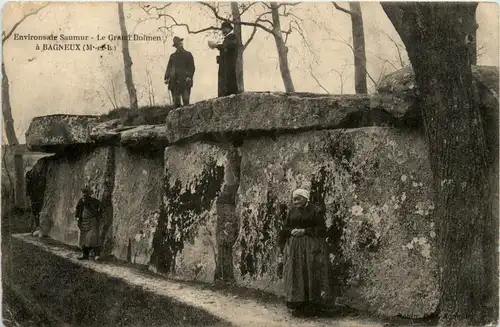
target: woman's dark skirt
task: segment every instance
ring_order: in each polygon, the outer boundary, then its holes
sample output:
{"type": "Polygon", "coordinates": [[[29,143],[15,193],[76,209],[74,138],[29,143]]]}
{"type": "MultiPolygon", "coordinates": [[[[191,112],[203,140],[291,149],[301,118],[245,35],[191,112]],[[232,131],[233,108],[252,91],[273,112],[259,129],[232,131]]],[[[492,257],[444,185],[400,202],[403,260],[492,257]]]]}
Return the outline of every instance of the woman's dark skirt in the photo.
{"type": "Polygon", "coordinates": [[[283,273],[285,294],[285,299],[289,308],[295,311],[320,309],[332,302],[332,288],[329,275],[331,271],[327,246],[324,238],[304,236],[291,236],[286,243],[284,253],[284,269],[283,273]]]}

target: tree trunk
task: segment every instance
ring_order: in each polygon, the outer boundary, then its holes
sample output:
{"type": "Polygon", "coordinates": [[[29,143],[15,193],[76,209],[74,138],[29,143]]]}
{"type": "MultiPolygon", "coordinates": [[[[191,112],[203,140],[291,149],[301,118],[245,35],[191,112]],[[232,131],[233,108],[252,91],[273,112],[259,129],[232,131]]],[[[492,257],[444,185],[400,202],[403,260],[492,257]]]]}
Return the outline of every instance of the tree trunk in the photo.
{"type": "Polygon", "coordinates": [[[240,92],[244,92],[244,76],[243,67],[244,69],[243,62],[243,50],[244,52],[242,38],[241,18],[240,11],[238,6],[238,2],[231,2],[231,7],[234,25],[234,32],[238,39],[240,46],[238,51],[237,64],[237,71],[236,69],[237,76],[238,88],[240,92]]]}
{"type": "Polygon", "coordinates": [[[14,163],[15,185],[15,202],[17,207],[22,208],[26,208],[26,198],[25,181],[24,162],[22,154],[18,154],[14,152],[14,163]]]}
{"type": "Polygon", "coordinates": [[[470,38],[471,43],[469,45],[470,57],[471,65],[477,65],[477,31],[478,25],[475,18],[473,19],[475,20],[470,20],[469,30],[470,38]]]}
{"type": "Polygon", "coordinates": [[[130,102],[130,107],[133,111],[138,109],[137,93],[133,81],[132,71],[131,67],[132,65],[132,61],[129,50],[128,41],[128,34],[125,22],[125,17],[123,7],[123,3],[119,2],[118,5],[118,11],[121,34],[123,38],[122,43],[122,49],[124,65],[125,82],[129,94],[130,102]]]}
{"type": "Polygon", "coordinates": [[[273,27],[273,35],[276,45],[278,53],[279,66],[285,89],[286,93],[291,93],[295,92],[295,90],[290,71],[288,61],[288,48],[284,42],[281,31],[279,11],[277,3],[273,2],[270,4],[272,13],[273,27]]]}
{"type": "Polygon", "coordinates": [[[355,90],[356,94],[367,94],[367,85],[366,62],[365,43],[363,21],[361,9],[359,2],[349,2],[350,10],[351,14],[350,14],[352,26],[353,46],[354,57],[355,77],[355,90]]]}
{"type": "Polygon", "coordinates": [[[477,99],[473,93],[470,51],[465,41],[470,20],[474,19],[477,3],[421,3],[382,3],[383,8],[404,42],[414,71],[419,92],[423,119],[434,183],[436,209],[435,216],[438,239],[438,261],[440,269],[440,322],[444,325],[464,324],[469,325],[483,324],[496,309],[499,289],[492,289],[494,275],[498,274],[498,267],[493,266],[498,246],[493,236],[495,228],[490,210],[488,165],[486,143],[477,99]]]}
{"type": "Polygon", "coordinates": [[[9,82],[8,77],[6,73],[4,62],[2,60],[2,110],[4,123],[5,133],[7,140],[10,145],[18,145],[19,143],[16,134],[14,126],[14,121],[12,115],[10,100],[9,86],[9,82]]]}

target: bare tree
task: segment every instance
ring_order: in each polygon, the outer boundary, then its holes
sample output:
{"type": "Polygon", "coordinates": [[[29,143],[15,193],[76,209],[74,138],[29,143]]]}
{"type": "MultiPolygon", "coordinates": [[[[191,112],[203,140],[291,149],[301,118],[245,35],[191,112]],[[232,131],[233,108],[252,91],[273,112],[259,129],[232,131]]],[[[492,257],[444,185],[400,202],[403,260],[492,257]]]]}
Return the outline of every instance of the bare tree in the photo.
{"type": "Polygon", "coordinates": [[[471,60],[471,65],[477,65],[478,53],[480,49],[479,48],[477,44],[477,30],[479,27],[474,16],[474,19],[469,22],[470,26],[467,28],[471,31],[470,32],[467,37],[467,42],[471,44],[469,47],[470,56],[471,60]]]}
{"type": "MultiPolygon", "coordinates": [[[[289,68],[288,55],[289,50],[286,44],[289,35],[295,30],[303,37],[304,35],[301,29],[298,17],[292,13],[289,8],[297,5],[300,3],[270,2],[269,4],[261,1],[260,5],[264,7],[264,12],[259,14],[253,21],[241,21],[237,23],[243,26],[250,26],[254,28],[262,30],[270,34],[273,38],[275,42],[278,54],[279,68],[286,92],[290,93],[295,92],[295,89],[289,68]],[[281,17],[285,17],[289,18],[288,30],[283,30],[281,27],[281,17]]],[[[214,7],[207,3],[201,2],[206,6],[210,7],[216,17],[221,20],[227,20],[222,17],[214,7]]]]}
{"type": "Polygon", "coordinates": [[[118,2],[118,11],[122,42],[122,51],[123,57],[125,78],[125,82],[128,92],[130,100],[130,109],[134,110],[138,110],[137,93],[133,81],[132,68],[132,61],[129,50],[128,38],[128,34],[125,21],[125,17],[122,2],[118,2]]]}
{"type": "Polygon", "coordinates": [[[147,101],[148,105],[152,106],[156,105],[154,85],[150,70],[147,67],[145,71],[146,73],[146,82],[147,84],[142,88],[144,88],[144,92],[143,92],[147,97],[147,101]]]}
{"type": "MultiPolygon", "coordinates": [[[[10,145],[18,145],[19,143],[15,130],[14,125],[14,121],[12,116],[12,112],[10,100],[9,81],[8,76],[6,72],[4,61],[4,57],[2,53],[2,111],[4,123],[5,133],[7,140],[10,145]]],[[[35,10],[26,14],[17,22],[13,26],[7,33],[3,32],[2,35],[2,50],[5,46],[5,43],[12,35],[19,25],[23,23],[28,17],[33,16],[37,14],[43,9],[49,5],[48,3],[43,5],[35,10]]]]}
{"type": "MultiPolygon", "coordinates": [[[[256,3],[244,4],[246,3],[231,2],[231,15],[223,17],[221,12],[219,3],[214,4],[204,3],[198,3],[201,7],[206,9],[208,8],[210,13],[218,13],[214,18],[218,21],[229,21],[234,23],[234,32],[242,45],[238,54],[237,72],[238,82],[238,86],[241,91],[244,91],[243,57],[243,53],[253,39],[257,31],[255,27],[246,41],[243,43],[241,31],[241,24],[240,24],[242,15],[250,9],[256,3]]],[[[195,30],[190,28],[189,24],[183,22],[179,20],[172,14],[168,13],[168,9],[172,3],[167,4],[159,7],[146,4],[140,4],[140,6],[148,16],[148,17],[140,21],[139,24],[147,20],[153,19],[168,18],[169,22],[159,28],[161,30],[167,32],[172,32],[173,27],[184,27],[189,34],[197,34],[214,32],[220,30],[220,27],[211,25],[200,29],[195,30]]]]}
{"type": "Polygon", "coordinates": [[[467,2],[463,3],[410,2],[404,3],[382,2],[383,8],[405,45],[414,71],[420,98],[419,102],[426,137],[433,176],[436,208],[435,212],[438,240],[437,250],[440,270],[440,299],[439,303],[440,323],[445,326],[473,326],[484,325],[488,319],[498,319],[498,226],[491,211],[490,194],[494,178],[489,178],[490,161],[478,99],[473,90],[471,64],[473,60],[468,40],[475,30],[475,14],[478,3],[467,2]]]}
{"type": "MultiPolygon", "coordinates": [[[[347,80],[349,77],[346,73],[346,69],[349,65],[348,66],[347,62],[342,65],[340,69],[333,68],[329,71],[326,72],[323,76],[327,75],[328,76],[332,74],[330,73],[334,73],[339,77],[340,89],[340,95],[344,94],[344,90],[345,84],[347,80]]],[[[309,72],[310,76],[314,79],[318,86],[322,89],[328,94],[331,94],[327,87],[323,85],[324,84],[320,81],[322,76],[317,76],[314,72],[312,65],[309,65],[309,72]]]]}
{"type": "Polygon", "coordinates": [[[334,7],[338,10],[350,15],[352,28],[352,39],[353,43],[351,48],[354,54],[355,86],[355,92],[358,94],[363,94],[367,93],[367,76],[366,61],[365,42],[363,22],[361,7],[359,2],[349,2],[350,11],[340,6],[335,2],[333,2],[334,7]]]}
{"type": "MultiPolygon", "coordinates": [[[[286,44],[289,36],[293,31],[297,31],[304,40],[304,35],[301,28],[300,19],[292,13],[290,8],[300,3],[282,3],[272,2],[268,3],[260,2],[254,2],[247,4],[239,4],[239,17],[232,17],[223,14],[219,3],[213,4],[205,2],[199,2],[200,5],[209,10],[218,21],[226,21],[231,22],[236,25],[252,27],[252,32],[247,41],[243,43],[243,52],[253,39],[258,29],[266,32],[273,36],[277,49],[280,71],[286,92],[295,92],[288,61],[288,48],[286,44]],[[249,12],[250,8],[259,8],[259,11],[252,11],[254,19],[248,20],[243,19],[245,12],[249,12]],[[288,29],[284,30],[281,27],[281,18],[287,18],[288,22],[288,29]]],[[[196,30],[192,30],[187,23],[182,22],[178,20],[172,15],[164,11],[169,7],[169,3],[159,8],[147,5],[141,7],[149,14],[154,8],[156,11],[156,19],[163,17],[168,17],[170,21],[170,25],[159,28],[170,30],[175,26],[180,26],[185,27],[188,33],[195,34],[210,32],[219,30],[219,26],[209,26],[196,30]]],[[[233,4],[231,15],[236,14],[233,8],[236,9],[233,4]]]]}
{"type": "MultiPolygon", "coordinates": [[[[289,67],[288,60],[288,48],[285,42],[287,41],[283,37],[281,26],[279,9],[284,4],[279,4],[276,2],[271,2],[269,7],[271,11],[272,21],[272,27],[269,31],[272,35],[275,41],[276,47],[278,52],[279,66],[284,85],[286,92],[295,92],[295,88],[292,79],[289,67]]],[[[286,36],[292,30],[290,30],[285,32],[286,36]]]]}
{"type": "MultiPolygon", "coordinates": [[[[239,44],[243,44],[242,36],[241,21],[241,15],[239,6],[237,2],[231,2],[231,9],[234,25],[234,32],[238,39],[239,44]]],[[[244,77],[243,73],[244,71],[243,54],[244,50],[243,46],[238,48],[237,67],[237,76],[238,88],[242,93],[244,90],[244,77]]]]}
{"type": "MultiPolygon", "coordinates": [[[[94,82],[97,84],[102,88],[106,95],[106,96],[113,107],[113,109],[116,109],[120,107],[119,103],[116,96],[116,88],[112,78],[110,82],[111,86],[111,90],[110,91],[100,83],[96,81],[94,82]]],[[[98,94],[99,94],[98,90],[97,93],[98,94]]]]}

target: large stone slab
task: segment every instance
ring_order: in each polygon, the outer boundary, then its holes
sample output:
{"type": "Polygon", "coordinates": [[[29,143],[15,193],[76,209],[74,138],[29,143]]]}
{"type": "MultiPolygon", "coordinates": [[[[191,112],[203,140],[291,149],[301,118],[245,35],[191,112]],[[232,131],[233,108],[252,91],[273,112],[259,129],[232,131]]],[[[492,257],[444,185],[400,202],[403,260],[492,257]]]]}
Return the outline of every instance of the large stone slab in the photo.
{"type": "Polygon", "coordinates": [[[370,126],[376,124],[393,124],[393,118],[388,116],[382,121],[373,122],[370,116],[372,110],[384,111],[383,105],[394,106],[400,103],[389,103],[379,100],[367,95],[341,95],[323,96],[307,94],[247,93],[243,93],[238,95],[202,101],[190,106],[179,108],[170,112],[166,120],[168,138],[170,142],[186,141],[209,136],[213,134],[217,135],[221,133],[251,135],[257,135],[267,132],[282,133],[288,131],[348,127],[370,126]]]}
{"type": "MultiPolygon", "coordinates": [[[[415,76],[412,67],[405,67],[405,68],[384,76],[377,85],[377,90],[379,93],[417,95],[418,93],[418,88],[415,81],[415,76]]],[[[499,68],[496,66],[472,66],[473,77],[475,81],[494,91],[498,97],[499,83],[499,68]]]]}
{"type": "MultiPolygon", "coordinates": [[[[111,119],[106,121],[99,123],[92,127],[90,131],[90,138],[95,142],[100,144],[119,145],[121,136],[120,133],[121,128],[123,127],[120,119],[111,119]]],[[[131,126],[127,128],[132,128],[131,126]]]]}
{"type": "Polygon", "coordinates": [[[152,252],[153,237],[159,220],[162,189],[163,167],[163,152],[142,153],[134,152],[122,147],[116,147],[114,151],[115,159],[115,169],[113,195],[112,199],[113,205],[113,225],[112,229],[113,241],[113,255],[118,259],[144,265],[149,263],[152,252]]]}
{"type": "Polygon", "coordinates": [[[33,151],[52,152],[61,152],[69,145],[94,143],[90,137],[90,132],[92,128],[97,122],[98,116],[68,115],[50,115],[33,118],[26,134],[26,142],[29,149],[33,151]]]}
{"type": "Polygon", "coordinates": [[[167,137],[167,130],[166,126],[158,125],[142,125],[120,132],[120,142],[122,146],[133,148],[163,149],[170,144],[167,137]]]}
{"type": "Polygon", "coordinates": [[[225,167],[227,160],[227,151],[215,145],[197,142],[183,146],[171,146],[165,149],[165,184],[162,223],[158,230],[157,241],[155,248],[155,261],[152,266],[153,269],[179,279],[213,281],[216,269],[217,252],[217,200],[224,184],[225,167]]]}
{"type": "Polygon", "coordinates": [[[281,229],[284,205],[289,205],[292,189],[304,187],[311,189],[312,202],[326,205],[325,221],[330,228],[329,240],[333,270],[331,277],[337,286],[336,291],[340,301],[352,307],[387,316],[423,317],[435,312],[438,303],[434,222],[431,217],[433,206],[431,199],[431,175],[425,144],[420,135],[390,128],[373,127],[347,130],[314,131],[278,137],[275,141],[266,138],[245,141],[240,150],[242,156],[240,189],[238,195],[238,208],[241,218],[241,228],[235,248],[234,261],[238,284],[282,294],[283,286],[276,274],[277,252],[276,246],[277,232],[281,229]]]}
{"type": "MultiPolygon", "coordinates": [[[[113,177],[112,172],[112,149],[108,147],[102,147],[89,151],[70,152],[52,158],[48,158],[45,191],[43,206],[40,215],[42,233],[66,244],[78,246],[79,231],[75,217],[76,205],[81,196],[81,188],[87,184],[92,190],[94,197],[102,201],[105,207],[109,205],[113,177]]],[[[105,230],[101,236],[103,243],[107,243],[105,230]]],[[[109,217],[105,215],[104,220],[104,225],[109,223],[109,217]]]]}
{"type": "MultiPolygon", "coordinates": [[[[415,75],[411,67],[407,67],[383,77],[377,86],[377,90],[380,94],[387,95],[392,95],[394,99],[387,99],[387,102],[395,102],[402,101],[406,103],[406,106],[385,107],[388,112],[392,115],[406,121],[408,125],[421,125],[421,117],[420,108],[415,100],[419,93],[415,79],[415,75]]],[[[482,114],[486,120],[493,120],[492,125],[488,125],[487,131],[496,126],[496,138],[498,138],[498,114],[499,68],[495,66],[472,66],[473,82],[474,90],[480,100],[480,109],[482,114]]]]}

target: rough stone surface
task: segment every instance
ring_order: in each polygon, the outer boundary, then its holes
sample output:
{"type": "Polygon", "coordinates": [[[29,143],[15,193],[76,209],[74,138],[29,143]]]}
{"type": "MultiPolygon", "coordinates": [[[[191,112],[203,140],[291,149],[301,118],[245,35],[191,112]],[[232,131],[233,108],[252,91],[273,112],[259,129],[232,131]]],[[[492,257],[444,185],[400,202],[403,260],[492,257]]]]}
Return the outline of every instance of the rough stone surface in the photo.
{"type": "Polygon", "coordinates": [[[214,145],[199,142],[181,146],[171,146],[165,149],[165,173],[162,221],[158,230],[154,256],[157,260],[153,263],[152,268],[175,278],[213,282],[216,265],[217,250],[216,229],[217,216],[216,211],[216,201],[224,182],[224,167],[227,159],[226,151],[214,145]]]}
{"type": "MultiPolygon", "coordinates": [[[[166,125],[145,125],[131,126],[119,118],[110,118],[103,122],[104,117],[90,116],[57,115],[34,118],[27,133],[28,146],[32,149],[49,152],[62,152],[66,146],[86,144],[121,145],[140,148],[146,145],[150,147],[161,148],[180,141],[208,140],[212,141],[222,134],[236,140],[268,134],[272,136],[292,131],[317,130],[331,128],[354,128],[364,126],[398,126],[406,124],[404,114],[410,104],[406,100],[390,96],[348,95],[339,95],[328,96],[304,93],[289,94],[277,93],[244,93],[238,95],[202,101],[189,106],[170,111],[166,119],[166,125]]],[[[163,110],[161,115],[150,121],[155,121],[168,111],[163,110]]]]}
{"type": "MultiPolygon", "coordinates": [[[[371,96],[356,95],[314,96],[305,94],[297,95],[290,95],[271,93],[244,93],[239,95],[208,100],[199,102],[190,106],[179,108],[170,112],[167,117],[167,127],[168,139],[172,142],[184,141],[204,137],[208,135],[223,133],[249,135],[267,132],[281,133],[285,131],[315,129],[368,126],[376,124],[368,119],[374,104],[378,106],[387,102],[372,101],[371,96]]],[[[388,121],[375,123],[377,124],[392,124],[392,118],[387,116],[388,121]]],[[[391,102],[390,106],[395,106],[391,102]]]]}
{"type": "Polygon", "coordinates": [[[234,255],[238,284],[255,287],[282,294],[282,282],[276,276],[277,251],[276,246],[277,231],[281,228],[283,205],[288,205],[292,190],[298,187],[311,188],[311,201],[326,206],[325,220],[330,229],[329,243],[331,247],[332,275],[341,301],[355,308],[389,316],[423,317],[434,312],[438,302],[433,222],[430,216],[434,205],[430,199],[431,174],[424,143],[420,136],[389,128],[372,127],[359,129],[311,132],[282,136],[273,141],[266,139],[246,141],[240,149],[242,160],[238,206],[241,219],[241,228],[234,255]]]}
{"type": "Polygon", "coordinates": [[[97,143],[115,145],[119,144],[120,138],[119,128],[122,126],[120,119],[113,119],[97,124],[91,128],[90,134],[90,138],[97,143]]]}
{"type": "MultiPolygon", "coordinates": [[[[415,80],[415,74],[410,66],[385,76],[384,76],[377,87],[377,91],[381,94],[392,95],[393,99],[387,99],[387,103],[402,101],[408,105],[405,106],[385,107],[390,114],[406,121],[406,124],[421,125],[420,109],[415,100],[418,93],[418,89],[415,80]]],[[[498,121],[498,103],[499,81],[499,68],[495,66],[472,66],[473,80],[474,88],[480,99],[482,115],[488,118],[493,117],[498,121]]]]}
{"type": "MultiPolygon", "coordinates": [[[[411,67],[407,67],[392,73],[384,76],[377,86],[377,90],[379,93],[402,94],[407,94],[414,95],[418,94],[418,91],[413,70],[411,67]]],[[[472,66],[473,79],[490,89],[495,91],[498,97],[499,81],[499,68],[495,66],[472,66]]]]}
{"type": "Polygon", "coordinates": [[[50,157],[48,158],[43,158],[39,159],[31,169],[25,174],[26,180],[26,194],[29,199],[31,210],[34,215],[39,215],[43,207],[46,184],[47,178],[46,180],[48,166],[51,159],[50,157]]]}
{"type": "Polygon", "coordinates": [[[98,117],[94,116],[62,115],[49,115],[51,116],[34,117],[26,134],[26,143],[29,149],[33,151],[52,152],[60,152],[69,145],[93,143],[90,137],[90,131],[97,121],[98,117]]]}
{"type": "Polygon", "coordinates": [[[163,149],[169,144],[167,136],[167,131],[166,126],[156,125],[144,125],[129,129],[121,132],[121,144],[124,146],[134,148],[142,148],[146,147],[150,149],[157,148],[163,149]]]}
{"type": "MultiPolygon", "coordinates": [[[[112,149],[108,147],[102,147],[92,151],[67,153],[63,156],[49,158],[43,208],[40,214],[42,233],[64,243],[77,246],[78,244],[79,231],[75,217],[76,205],[81,196],[81,188],[87,184],[92,190],[94,197],[106,203],[111,195],[110,187],[113,176],[110,168],[112,161],[112,149]]],[[[105,222],[110,218],[105,217],[105,222]]],[[[102,235],[103,240],[106,235],[102,235]]]]}
{"type": "Polygon", "coordinates": [[[113,196],[113,225],[112,229],[113,241],[113,255],[118,259],[144,265],[149,263],[152,252],[153,237],[158,221],[161,201],[163,168],[163,152],[146,154],[133,152],[123,147],[115,147],[115,170],[113,196]]]}

